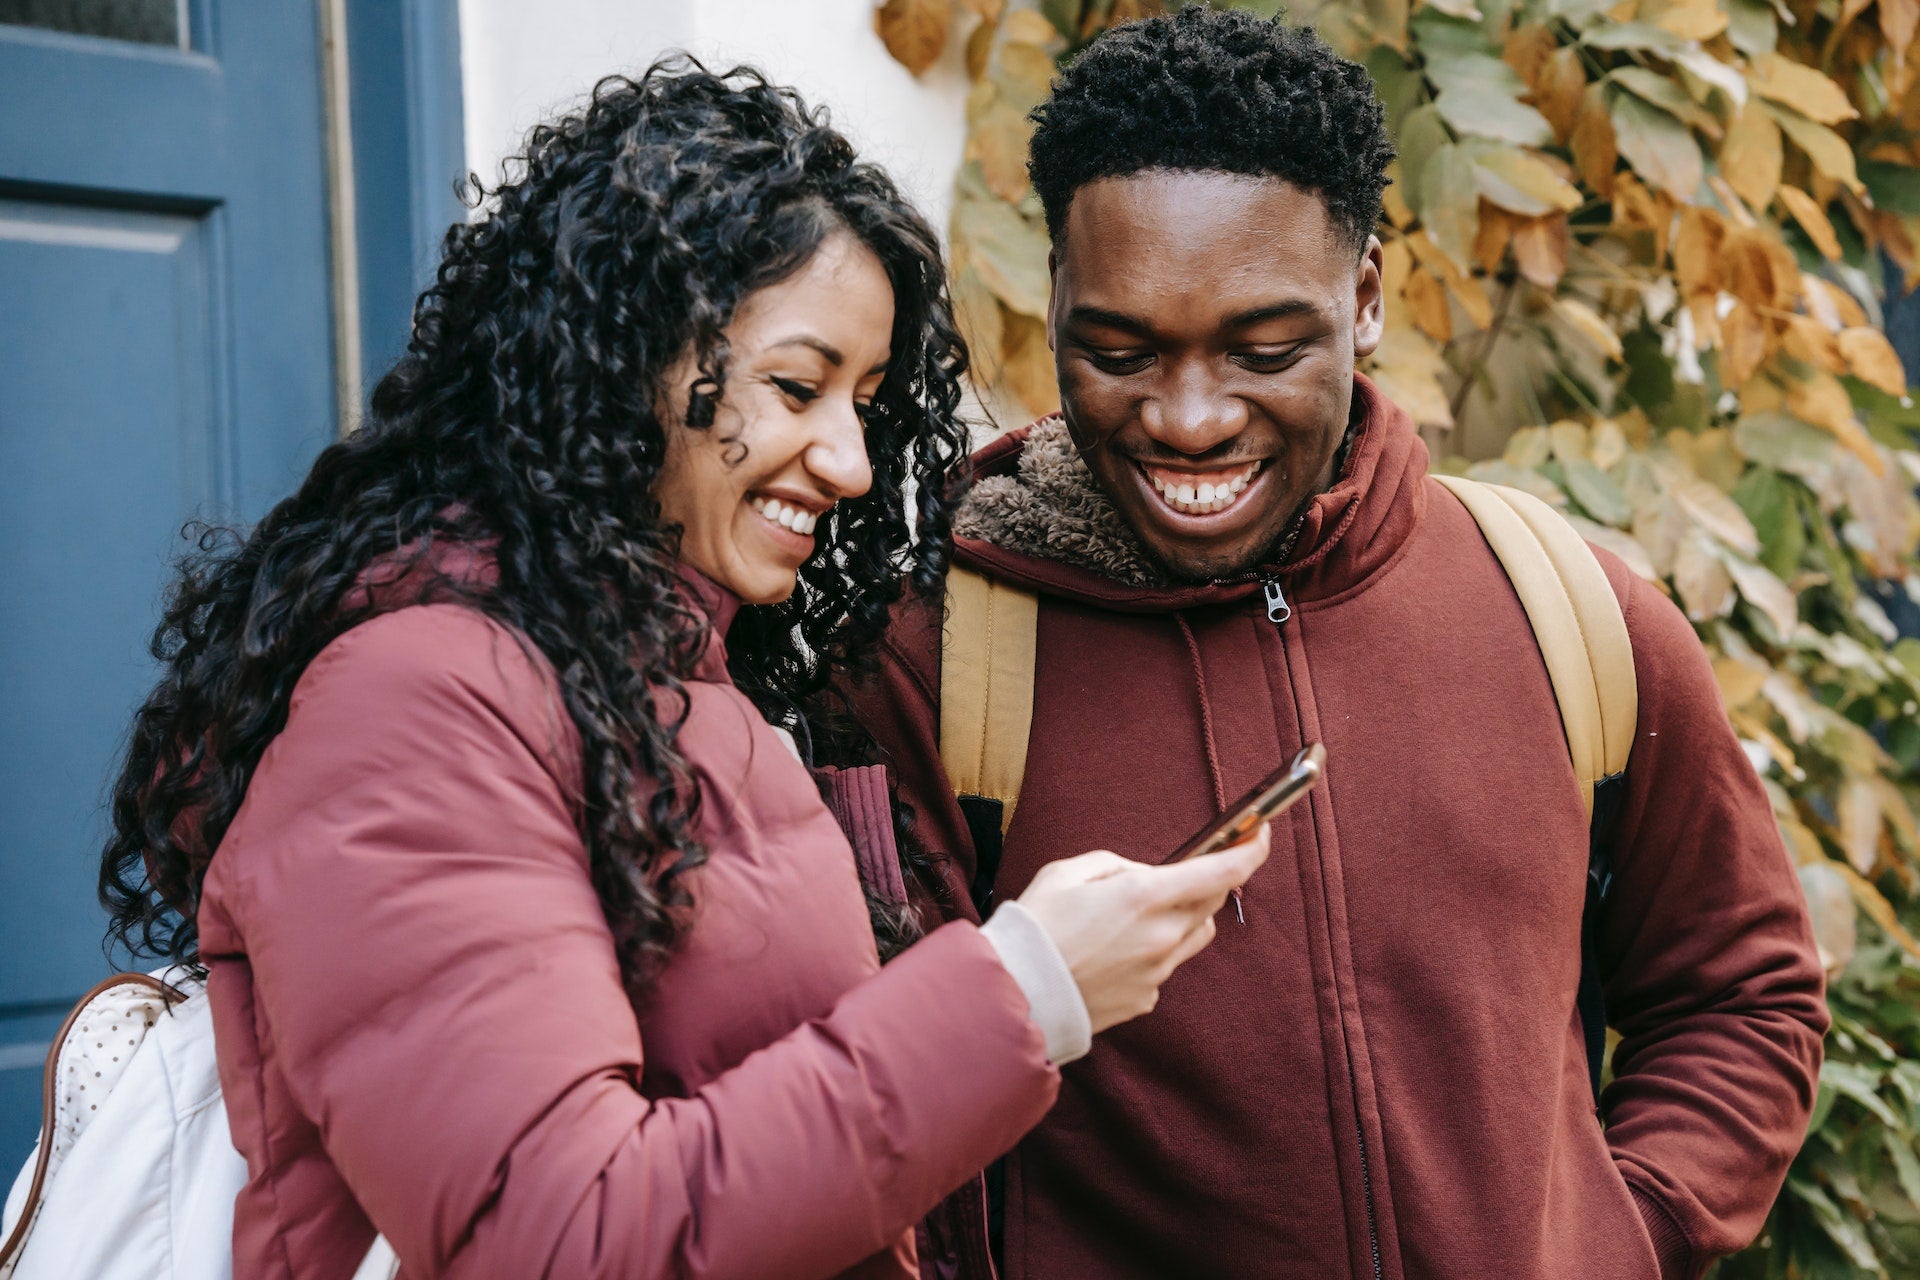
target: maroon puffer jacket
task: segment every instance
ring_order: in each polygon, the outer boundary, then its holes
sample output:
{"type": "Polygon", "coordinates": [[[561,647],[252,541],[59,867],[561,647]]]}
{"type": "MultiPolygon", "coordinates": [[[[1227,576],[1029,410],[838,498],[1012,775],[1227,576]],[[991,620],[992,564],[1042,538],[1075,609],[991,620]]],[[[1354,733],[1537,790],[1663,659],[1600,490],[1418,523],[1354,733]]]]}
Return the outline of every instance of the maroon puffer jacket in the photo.
{"type": "MultiPolygon", "coordinates": [[[[697,914],[686,941],[638,1011],[625,995],[575,822],[581,754],[550,669],[502,627],[457,604],[422,604],[386,613],[340,636],[303,673],[286,728],[268,749],[207,877],[199,917],[228,1115],[251,1176],[236,1205],[235,1276],[346,1280],[379,1229],[395,1246],[407,1277],[899,1277],[916,1275],[910,1227],[920,1215],[1039,1120],[1058,1088],[1020,989],[974,926],[943,927],[880,972],[850,849],[806,771],[727,677],[718,639],[700,664],[680,742],[702,790],[699,832],[711,860],[691,878],[697,914]]],[[[738,605],[709,584],[695,583],[719,635],[738,605]]]]}
{"type": "MultiPolygon", "coordinates": [[[[1021,801],[1006,837],[996,896],[1017,895],[1049,860],[1089,845],[1156,860],[1306,741],[1326,745],[1326,783],[1274,825],[1272,860],[1244,891],[1244,926],[1224,915],[1215,943],[1171,976],[1152,1014],[1110,1031],[1064,1072],[1060,1102],[1008,1160],[1004,1260],[1013,1280],[1336,1280],[1681,1280],[1754,1237],[1806,1129],[1827,1017],[1803,899],[1759,780],[1731,730],[1700,642],[1669,599],[1602,552],[1635,649],[1640,715],[1617,832],[1615,885],[1598,944],[1613,1024],[1623,1034],[1601,1122],[1594,1113],[1576,1005],[1588,832],[1548,675],[1512,586],[1466,510],[1426,473],[1427,454],[1407,416],[1360,378],[1354,396],[1364,416],[1340,482],[1313,503],[1289,561],[1231,584],[1131,588],[1068,559],[1070,504],[1023,549],[960,538],[957,560],[1040,594],[1033,725],[1021,801]],[[1292,604],[1291,617],[1270,621],[1261,576],[1292,604]]],[[[956,910],[966,911],[975,852],[939,761],[940,626],[924,607],[904,607],[889,635],[884,668],[858,707],[885,747],[956,910]]],[[[978,1189],[929,1224],[929,1268],[986,1276],[978,1189]]],[[[979,454],[984,475],[1015,476],[1025,432],[979,454]]]]}

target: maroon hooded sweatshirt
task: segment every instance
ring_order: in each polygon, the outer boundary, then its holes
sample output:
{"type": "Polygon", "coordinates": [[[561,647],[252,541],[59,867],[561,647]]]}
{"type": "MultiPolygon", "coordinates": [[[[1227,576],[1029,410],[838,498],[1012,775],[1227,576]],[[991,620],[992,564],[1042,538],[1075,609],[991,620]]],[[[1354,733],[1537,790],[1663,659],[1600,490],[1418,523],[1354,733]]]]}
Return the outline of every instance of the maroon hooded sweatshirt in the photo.
{"type": "MultiPolygon", "coordinates": [[[[1576,1003],[1589,831],[1544,664],[1508,578],[1465,509],[1427,474],[1427,454],[1407,416],[1357,378],[1355,437],[1338,483],[1312,502],[1287,562],[1239,581],[1195,587],[1127,586],[1074,560],[1075,536],[1043,530],[1025,550],[961,537],[957,561],[1039,595],[1034,712],[1023,790],[1005,845],[994,896],[1017,896],[1046,862],[1094,847],[1157,860],[1268,771],[1316,740],[1328,751],[1325,783],[1275,824],[1272,859],[1244,890],[1244,924],[1228,908],[1213,945],[1172,975],[1154,1013],[1099,1036],[1089,1057],[1065,1068],[1058,1104],[1007,1160],[1003,1272],[1017,1280],[1109,1280],[1179,1276],[1392,1280],[1677,1280],[1754,1238],[1806,1129],[1828,1016],[1803,900],[1759,780],[1731,730],[1700,642],[1668,598],[1602,551],[1634,647],[1640,714],[1615,841],[1616,878],[1598,942],[1611,1022],[1622,1035],[1600,1117],[1593,1106],[1576,1003]],[[1269,585],[1291,606],[1285,622],[1270,621],[1269,585]]],[[[967,918],[975,854],[938,757],[939,632],[930,608],[909,605],[895,618],[881,674],[858,695],[941,879],[941,908],[967,918]]],[[[922,1234],[928,1274],[987,1275],[978,1190],[953,1198],[922,1234]]],[[[979,453],[979,475],[1020,478],[1024,430],[979,453]]]]}

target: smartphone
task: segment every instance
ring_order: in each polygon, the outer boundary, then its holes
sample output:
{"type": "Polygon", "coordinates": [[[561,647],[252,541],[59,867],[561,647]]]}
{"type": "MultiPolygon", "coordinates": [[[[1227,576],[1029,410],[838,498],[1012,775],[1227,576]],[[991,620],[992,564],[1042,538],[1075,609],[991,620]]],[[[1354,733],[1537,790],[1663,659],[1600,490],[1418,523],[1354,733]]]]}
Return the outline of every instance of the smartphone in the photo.
{"type": "Polygon", "coordinates": [[[1283,812],[1312,789],[1324,772],[1325,754],[1322,745],[1315,743],[1302,750],[1292,762],[1271,774],[1184,845],[1167,861],[1174,862],[1215,853],[1249,839],[1263,823],[1283,812]]]}

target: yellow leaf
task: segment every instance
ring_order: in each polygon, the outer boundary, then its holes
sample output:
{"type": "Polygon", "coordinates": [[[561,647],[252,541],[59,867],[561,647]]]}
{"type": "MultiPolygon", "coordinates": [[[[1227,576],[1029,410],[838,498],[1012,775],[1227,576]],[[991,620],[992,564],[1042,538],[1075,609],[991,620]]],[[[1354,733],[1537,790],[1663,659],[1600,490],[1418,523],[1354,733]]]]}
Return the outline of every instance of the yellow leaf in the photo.
{"type": "Polygon", "coordinates": [[[1417,259],[1441,277],[1476,327],[1485,329],[1492,321],[1492,304],[1478,278],[1467,274],[1423,229],[1407,234],[1406,242],[1417,259]]]}
{"type": "Polygon", "coordinates": [[[1847,372],[1848,366],[1834,334],[1812,317],[1796,314],[1787,319],[1781,348],[1788,356],[1829,372],[1837,374],[1847,372]]]}
{"type": "Polygon", "coordinates": [[[1797,597],[1787,584],[1765,567],[1741,557],[1728,557],[1727,564],[1741,596],[1766,617],[1783,643],[1791,638],[1798,625],[1797,597]]]}
{"type": "Polygon", "coordinates": [[[1678,507],[1698,526],[1727,546],[1750,556],[1760,551],[1758,536],[1750,520],[1743,511],[1726,493],[1704,480],[1690,479],[1672,489],[1672,495],[1678,507]]]}
{"type": "Polygon", "coordinates": [[[1532,82],[1535,105],[1554,127],[1556,138],[1564,142],[1571,137],[1588,81],[1578,48],[1570,45],[1557,49],[1541,65],[1537,79],[1532,82]]]}
{"type": "Polygon", "coordinates": [[[1640,10],[1641,16],[1649,19],[1657,26],[1684,40],[1709,41],[1727,29],[1729,16],[1714,0],[1679,0],[1677,2],[1651,6],[1643,2],[1640,10]]]}
{"type": "Polygon", "coordinates": [[[1890,95],[1895,102],[1902,101],[1911,82],[1912,69],[1907,56],[1920,21],[1920,0],[1878,0],[1878,17],[1882,35],[1888,47],[1888,72],[1886,77],[1890,95]]]}
{"type": "Polygon", "coordinates": [[[1047,267],[1048,243],[1044,231],[1028,222],[1012,206],[994,199],[962,199],[954,214],[954,234],[957,254],[963,245],[969,263],[978,271],[983,282],[1014,312],[1037,318],[1045,316],[1051,288],[1047,267]]]}
{"type": "Polygon", "coordinates": [[[874,13],[875,28],[893,57],[915,75],[923,73],[935,63],[943,51],[953,16],[952,0],[886,0],[874,13]]]}
{"type": "Polygon", "coordinates": [[[1402,238],[1392,238],[1382,247],[1383,261],[1381,276],[1384,297],[1392,298],[1399,296],[1404,288],[1412,267],[1412,254],[1402,238]]]}
{"type": "Polygon", "coordinates": [[[1840,842],[1853,869],[1863,874],[1871,873],[1878,859],[1882,816],[1879,793],[1867,777],[1849,777],[1841,787],[1837,808],[1840,842]]]}
{"type": "Polygon", "coordinates": [[[1037,9],[1021,8],[1008,13],[1001,28],[1008,43],[1019,43],[1050,49],[1059,47],[1062,41],[1059,31],[1037,9]]]}
{"type": "Polygon", "coordinates": [[[1486,205],[1482,209],[1473,250],[1474,261],[1484,272],[1491,274],[1497,271],[1504,257],[1515,226],[1519,219],[1493,205],[1486,205]]]}
{"type": "Polygon", "coordinates": [[[1718,158],[1721,173],[1739,196],[1754,208],[1764,210],[1771,202],[1781,179],[1783,147],[1779,128],[1768,111],[1757,102],[1750,100],[1740,108],[1722,143],[1718,158]]]}
{"type": "Polygon", "coordinates": [[[1831,129],[1787,109],[1775,108],[1772,113],[1783,133],[1807,156],[1817,171],[1833,181],[1839,182],[1857,195],[1864,193],[1865,187],[1857,175],[1853,151],[1847,142],[1831,129]]]}
{"type": "Polygon", "coordinates": [[[1825,212],[1813,198],[1793,185],[1781,185],[1778,190],[1778,195],[1785,207],[1825,257],[1836,261],[1841,255],[1841,250],[1832,225],[1825,212]]]}
{"type": "Polygon", "coordinates": [[[1561,297],[1554,300],[1552,308],[1580,337],[1613,360],[1622,360],[1624,356],[1621,340],[1613,328],[1585,303],[1575,298],[1561,297]]]}
{"type": "Polygon", "coordinates": [[[1728,385],[1739,386],[1752,377],[1769,353],[1769,332],[1765,323],[1746,301],[1737,301],[1720,323],[1721,375],[1728,385]]]}
{"type": "Polygon", "coordinates": [[[1037,319],[1022,315],[1008,315],[1007,322],[1003,379],[1009,391],[1031,417],[1036,418],[1058,411],[1059,406],[1054,359],[1047,342],[1045,325],[1037,319]]]}
{"type": "Polygon", "coordinates": [[[984,20],[984,24],[991,25],[999,22],[1005,10],[1006,0],[961,0],[968,10],[974,13],[984,20]]]}
{"type": "Polygon", "coordinates": [[[1908,380],[1901,360],[1883,333],[1873,327],[1857,326],[1843,330],[1837,337],[1837,345],[1853,375],[1891,395],[1904,396],[1908,389],[1908,380]]]}
{"type": "Polygon", "coordinates": [[[1735,227],[1726,232],[1720,249],[1722,288],[1755,308],[1788,309],[1796,299],[1801,274],[1796,259],[1783,243],[1763,229],[1735,227]]]}
{"type": "Polygon", "coordinates": [[[1692,530],[1679,541],[1672,571],[1675,589],[1688,616],[1696,621],[1705,621],[1726,615],[1733,606],[1735,595],[1732,577],[1710,540],[1698,530],[1692,530]]]}
{"type": "Polygon", "coordinates": [[[1388,166],[1387,176],[1389,184],[1382,194],[1383,210],[1391,223],[1397,228],[1404,229],[1412,223],[1415,216],[1404,195],[1404,185],[1398,159],[1388,166]]]}
{"type": "Polygon", "coordinates": [[[1528,217],[1538,217],[1549,213],[1571,211],[1583,203],[1579,191],[1538,158],[1516,148],[1500,147],[1476,156],[1474,163],[1479,193],[1493,204],[1528,217]]]}
{"type": "Polygon", "coordinates": [[[1874,475],[1884,474],[1885,465],[1872,440],[1855,418],[1851,403],[1843,386],[1830,374],[1816,372],[1809,378],[1793,382],[1787,389],[1787,406],[1790,412],[1804,421],[1827,431],[1865,464],[1874,475]]]}
{"type": "Polygon", "coordinates": [[[1811,121],[1826,125],[1857,118],[1858,114],[1842,88],[1829,77],[1812,67],[1775,53],[1767,53],[1757,59],[1749,78],[1753,89],[1765,98],[1791,108],[1811,121]]]}
{"type": "Polygon", "coordinates": [[[996,82],[1000,95],[1012,108],[1024,114],[1046,100],[1050,93],[1052,80],[1057,70],[1052,56],[1034,44],[1009,40],[1001,46],[998,60],[1000,72],[996,82]]]}
{"type": "Polygon", "coordinates": [[[1004,319],[1001,305],[976,272],[968,268],[958,271],[953,280],[952,297],[955,317],[972,357],[972,373],[977,386],[990,387],[999,379],[1004,340],[1004,319]]]}
{"type": "Polygon", "coordinates": [[[1403,296],[1413,321],[1418,329],[1436,342],[1444,345],[1452,339],[1451,316],[1444,287],[1438,279],[1428,271],[1422,270],[1411,274],[1407,281],[1403,296]]]}
{"type": "Polygon", "coordinates": [[[1612,198],[1618,158],[1617,139],[1601,85],[1591,85],[1583,94],[1570,137],[1570,147],[1583,181],[1601,198],[1612,198]]]}
{"type": "Polygon", "coordinates": [[[1001,101],[996,101],[974,124],[967,141],[966,157],[978,162],[988,188],[997,196],[1011,204],[1020,202],[1029,189],[1026,161],[1029,141],[1034,127],[1023,112],[1001,101]]]}
{"type": "Polygon", "coordinates": [[[1425,338],[1411,329],[1389,324],[1371,361],[1370,376],[1389,399],[1404,409],[1422,426],[1450,428],[1453,424],[1448,397],[1439,380],[1446,367],[1439,354],[1425,338]]]}
{"type": "Polygon", "coordinates": [[[1676,280],[1690,292],[1718,293],[1723,287],[1720,254],[1727,230],[1726,219],[1711,208],[1689,205],[1681,209],[1673,250],[1673,260],[1676,280]]]}
{"type": "Polygon", "coordinates": [[[1920,961],[1920,942],[1901,923],[1894,907],[1872,882],[1850,867],[1837,862],[1833,864],[1847,880],[1862,911],[1894,941],[1916,959],[1920,961]]]}
{"type": "Polygon", "coordinates": [[[966,44],[964,56],[969,79],[977,85],[983,80],[989,65],[996,29],[989,21],[977,23],[966,44]]]}
{"type": "Polygon", "coordinates": [[[1725,702],[1730,709],[1738,709],[1758,697],[1768,673],[1767,668],[1725,656],[1717,656],[1712,661],[1712,670],[1725,702]]]}
{"type": "Polygon", "coordinates": [[[1518,221],[1512,236],[1512,248],[1516,264],[1524,278],[1546,289],[1555,288],[1565,271],[1570,247],[1570,228],[1565,214],[1547,216],[1518,221]]]}

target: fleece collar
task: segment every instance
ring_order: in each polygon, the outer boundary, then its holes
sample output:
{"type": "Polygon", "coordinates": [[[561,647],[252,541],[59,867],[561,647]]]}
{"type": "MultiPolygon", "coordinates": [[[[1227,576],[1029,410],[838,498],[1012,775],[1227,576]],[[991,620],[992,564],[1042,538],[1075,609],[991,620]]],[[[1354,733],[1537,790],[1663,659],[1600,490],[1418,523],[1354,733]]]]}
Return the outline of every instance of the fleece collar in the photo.
{"type": "Polygon", "coordinates": [[[1279,580],[1296,601],[1322,600],[1356,585],[1389,562],[1424,510],[1427,453],[1410,419],[1364,377],[1355,375],[1355,420],[1336,483],[1306,506],[1295,539],[1278,561],[1236,579],[1198,585],[1172,583],[1149,556],[1102,491],[1074,447],[1064,421],[1055,415],[994,441],[973,457],[975,484],[954,520],[956,561],[1028,589],[1126,612],[1159,612],[1237,600],[1260,589],[1262,580],[1279,580]]]}

